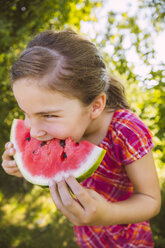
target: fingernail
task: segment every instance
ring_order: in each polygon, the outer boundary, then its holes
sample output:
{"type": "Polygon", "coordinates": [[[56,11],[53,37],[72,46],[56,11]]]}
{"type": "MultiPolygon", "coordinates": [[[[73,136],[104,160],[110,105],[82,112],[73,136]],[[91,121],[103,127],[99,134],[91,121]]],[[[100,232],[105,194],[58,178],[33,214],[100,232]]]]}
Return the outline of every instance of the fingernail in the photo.
{"type": "Polygon", "coordinates": [[[49,187],[55,186],[53,185],[55,184],[53,180],[49,181],[49,187]]]}
{"type": "Polygon", "coordinates": [[[65,177],[65,179],[69,178],[70,174],[69,173],[65,173],[64,179],[65,177]]]}
{"type": "Polygon", "coordinates": [[[5,147],[6,149],[10,149],[11,148],[11,144],[7,143],[6,145],[5,143],[5,147]]]}
{"type": "Polygon", "coordinates": [[[62,181],[63,179],[64,178],[60,175],[59,174],[57,178],[56,176],[56,182],[58,183],[62,181]]]}
{"type": "Polygon", "coordinates": [[[13,154],[14,150],[15,149],[10,149],[9,152],[11,154],[13,154]]]}

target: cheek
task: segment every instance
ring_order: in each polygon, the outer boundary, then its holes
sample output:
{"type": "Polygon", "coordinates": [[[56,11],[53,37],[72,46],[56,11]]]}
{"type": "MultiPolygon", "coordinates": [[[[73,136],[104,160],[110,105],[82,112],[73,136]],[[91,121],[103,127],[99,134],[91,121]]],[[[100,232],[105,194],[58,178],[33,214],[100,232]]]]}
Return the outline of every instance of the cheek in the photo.
{"type": "Polygon", "coordinates": [[[30,120],[25,114],[24,123],[26,128],[29,129],[30,129],[31,125],[30,124],[30,120]]]}
{"type": "Polygon", "coordinates": [[[54,138],[63,139],[64,139],[70,136],[71,134],[67,126],[59,125],[53,124],[55,125],[50,125],[46,127],[46,130],[49,135],[54,138]]]}

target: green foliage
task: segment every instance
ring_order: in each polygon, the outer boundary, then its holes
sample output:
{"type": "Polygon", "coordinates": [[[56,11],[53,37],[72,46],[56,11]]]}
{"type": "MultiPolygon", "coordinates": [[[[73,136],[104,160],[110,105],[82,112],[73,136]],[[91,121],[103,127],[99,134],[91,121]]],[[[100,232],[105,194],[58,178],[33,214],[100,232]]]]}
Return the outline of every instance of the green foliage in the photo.
{"type": "Polygon", "coordinates": [[[155,136],[154,139],[155,145],[154,154],[157,159],[159,169],[163,167],[165,160],[165,114],[165,99],[164,68],[163,61],[156,65],[154,61],[155,56],[154,41],[155,35],[162,30],[161,29],[157,29],[151,26],[153,19],[158,22],[161,27],[165,26],[163,20],[164,20],[165,6],[163,1],[140,0],[139,3],[139,8],[136,14],[132,15],[125,12],[121,13],[110,11],[108,14],[108,24],[106,28],[104,38],[100,44],[98,44],[103,51],[104,56],[110,69],[121,77],[125,83],[126,87],[127,96],[132,108],[144,121],[149,127],[155,136]],[[145,75],[141,76],[136,73],[136,70],[139,64],[145,66],[147,73],[145,75]],[[143,23],[146,21],[150,26],[145,25],[143,26],[140,21],[140,18],[143,18],[143,23]],[[136,57],[129,61],[127,58],[132,53],[136,57]],[[108,45],[111,49],[110,52],[105,49],[108,45]],[[144,14],[144,7],[149,9],[145,10],[147,14],[144,14]],[[154,17],[151,15],[154,11],[154,17]]]}
{"type": "Polygon", "coordinates": [[[155,248],[164,248],[165,246],[165,232],[164,227],[165,211],[165,207],[164,209],[165,203],[165,183],[163,183],[161,191],[162,195],[162,204],[160,214],[152,219],[151,218],[151,223],[152,231],[154,236],[155,244],[155,248]]]}
{"type": "Polygon", "coordinates": [[[151,19],[151,23],[157,32],[158,31],[163,30],[165,26],[165,4],[164,0],[140,0],[140,8],[144,9],[145,8],[149,8],[150,10],[151,19]]]}
{"type": "MultiPolygon", "coordinates": [[[[109,68],[115,73],[121,77],[125,83],[127,96],[132,108],[144,121],[149,127],[153,133],[155,146],[154,151],[154,155],[157,167],[162,184],[162,207],[165,202],[164,196],[165,192],[164,181],[165,175],[163,166],[165,161],[165,103],[164,66],[163,62],[155,65],[153,61],[155,54],[153,43],[155,35],[164,29],[164,21],[165,5],[163,0],[139,0],[139,7],[136,15],[131,16],[128,12],[119,13],[110,11],[108,15],[108,21],[102,41],[98,43],[109,68]],[[144,77],[140,77],[136,72],[137,65],[134,60],[128,61],[127,57],[130,52],[135,53],[139,60],[145,67],[148,70],[144,77]],[[147,11],[147,28],[140,24],[139,19],[142,14],[145,20],[144,11],[147,11]],[[107,52],[106,47],[112,48],[107,52]]],[[[22,114],[19,110],[13,96],[10,86],[10,69],[13,62],[24,48],[30,39],[37,33],[46,29],[59,29],[70,26],[79,30],[81,20],[88,21],[97,21],[96,17],[91,15],[92,8],[100,7],[100,2],[92,0],[47,0],[43,1],[21,0],[0,0],[0,93],[0,109],[1,113],[0,118],[0,155],[3,151],[5,142],[9,140],[10,125],[13,118],[23,118],[22,114]]],[[[23,180],[8,176],[1,169],[0,180],[0,247],[22,248],[45,247],[65,247],[72,248],[77,247],[74,241],[72,228],[71,224],[54,209],[54,205],[50,203],[50,197],[47,191],[37,187],[34,187],[23,180]]],[[[163,207],[160,214],[151,221],[152,228],[156,244],[156,248],[165,248],[165,238],[164,223],[165,211],[163,207]]]]}
{"type": "MultiPolygon", "coordinates": [[[[11,122],[13,118],[23,118],[22,114],[18,108],[13,96],[10,84],[10,69],[13,62],[25,47],[29,40],[37,33],[46,29],[60,29],[69,26],[79,29],[81,20],[90,20],[91,8],[97,4],[97,1],[79,0],[44,0],[46,1],[32,0],[0,0],[0,63],[0,109],[1,113],[0,118],[0,156],[4,149],[4,145],[9,139],[11,122]]],[[[56,211],[54,204],[50,204],[50,194],[40,188],[36,188],[20,179],[6,175],[1,168],[0,179],[0,233],[0,247],[9,248],[31,248],[36,247],[40,248],[45,247],[54,248],[69,247],[73,248],[77,246],[73,237],[73,229],[69,221],[56,211]]]]}

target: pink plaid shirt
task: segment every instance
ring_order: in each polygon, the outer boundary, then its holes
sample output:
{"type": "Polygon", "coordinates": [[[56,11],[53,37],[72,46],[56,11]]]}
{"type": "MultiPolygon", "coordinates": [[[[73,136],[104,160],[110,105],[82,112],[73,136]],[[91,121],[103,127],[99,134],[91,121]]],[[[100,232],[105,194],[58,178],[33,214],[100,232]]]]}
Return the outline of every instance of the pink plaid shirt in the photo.
{"type": "MultiPolygon", "coordinates": [[[[128,177],[125,170],[125,166],[133,162],[142,157],[149,152],[149,150],[153,148],[152,137],[151,133],[141,120],[133,113],[129,110],[123,109],[119,109],[114,114],[106,136],[100,145],[103,148],[107,151],[103,160],[99,167],[91,177],[82,182],[82,185],[96,191],[107,199],[108,201],[113,202],[122,201],[130,197],[133,192],[133,186],[128,177]]],[[[146,222],[125,225],[101,226],[75,226],[74,229],[77,242],[80,248],[85,248],[135,248],[139,247],[144,248],[154,247],[151,230],[148,221],[144,221],[146,222]]]]}

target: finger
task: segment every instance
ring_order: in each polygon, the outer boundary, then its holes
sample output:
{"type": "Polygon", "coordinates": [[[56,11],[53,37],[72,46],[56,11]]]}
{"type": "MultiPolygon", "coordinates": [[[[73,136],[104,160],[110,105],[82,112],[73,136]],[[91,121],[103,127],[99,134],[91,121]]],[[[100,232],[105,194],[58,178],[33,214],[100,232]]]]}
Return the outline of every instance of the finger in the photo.
{"type": "Polygon", "coordinates": [[[14,160],[11,160],[9,161],[6,160],[2,162],[2,166],[4,170],[8,173],[7,170],[10,169],[15,169],[13,168],[17,169],[18,169],[18,168],[14,160]]]}
{"type": "Polygon", "coordinates": [[[60,196],[58,190],[57,184],[54,182],[52,182],[50,186],[49,184],[49,187],[52,199],[53,199],[53,201],[55,204],[58,210],[64,215],[73,223],[75,222],[76,224],[76,219],[74,215],[70,212],[67,209],[63,204],[60,196]]]}
{"type": "Polygon", "coordinates": [[[59,194],[57,184],[54,182],[52,182],[49,186],[51,196],[58,210],[64,215],[75,225],[79,225],[81,222],[82,224],[81,219],[83,219],[82,216],[74,216],[76,215],[69,211],[68,211],[67,207],[64,206],[62,202],[61,198],[59,194]]]}
{"type": "Polygon", "coordinates": [[[88,190],[81,186],[74,177],[71,176],[67,178],[66,181],[68,185],[80,203],[85,209],[90,207],[90,202],[92,205],[91,201],[91,197],[88,193],[88,190]]]}
{"type": "Polygon", "coordinates": [[[55,182],[56,181],[52,181],[49,185],[50,192],[52,199],[58,210],[62,211],[63,207],[63,205],[60,197],[58,192],[57,185],[55,182]]]}
{"type": "Polygon", "coordinates": [[[84,210],[81,204],[76,201],[71,194],[70,190],[69,190],[68,186],[64,180],[62,181],[57,184],[58,188],[58,191],[63,205],[67,210],[68,211],[72,213],[72,214],[76,216],[80,216],[83,215],[84,211],[84,210]]]}
{"type": "Polygon", "coordinates": [[[19,169],[16,167],[7,167],[9,168],[5,168],[5,172],[11,175],[15,174],[15,173],[19,172],[19,169]]]}
{"type": "Polygon", "coordinates": [[[4,169],[6,173],[9,173],[7,174],[15,176],[19,177],[23,177],[23,176],[16,164],[15,161],[11,161],[9,162],[11,165],[5,167],[5,169],[4,169]]]}
{"type": "Polygon", "coordinates": [[[14,147],[13,143],[11,142],[7,142],[5,145],[5,149],[9,149],[14,147]]]}
{"type": "Polygon", "coordinates": [[[23,176],[20,171],[18,171],[13,174],[14,176],[22,178],[23,176]]]}
{"type": "Polygon", "coordinates": [[[23,178],[23,176],[19,170],[17,170],[11,173],[6,173],[12,176],[17,176],[15,177],[23,178]]]}
{"type": "Polygon", "coordinates": [[[14,148],[12,148],[5,150],[5,151],[2,156],[2,159],[5,160],[9,160],[13,159],[13,157],[16,151],[14,148]]]}
{"type": "Polygon", "coordinates": [[[17,168],[18,169],[17,165],[16,164],[15,160],[11,160],[9,161],[4,161],[3,164],[5,168],[17,168]]]}
{"type": "Polygon", "coordinates": [[[16,163],[15,160],[11,160],[13,161],[9,161],[9,166],[12,168],[16,168],[14,167],[18,168],[16,163]]]}

